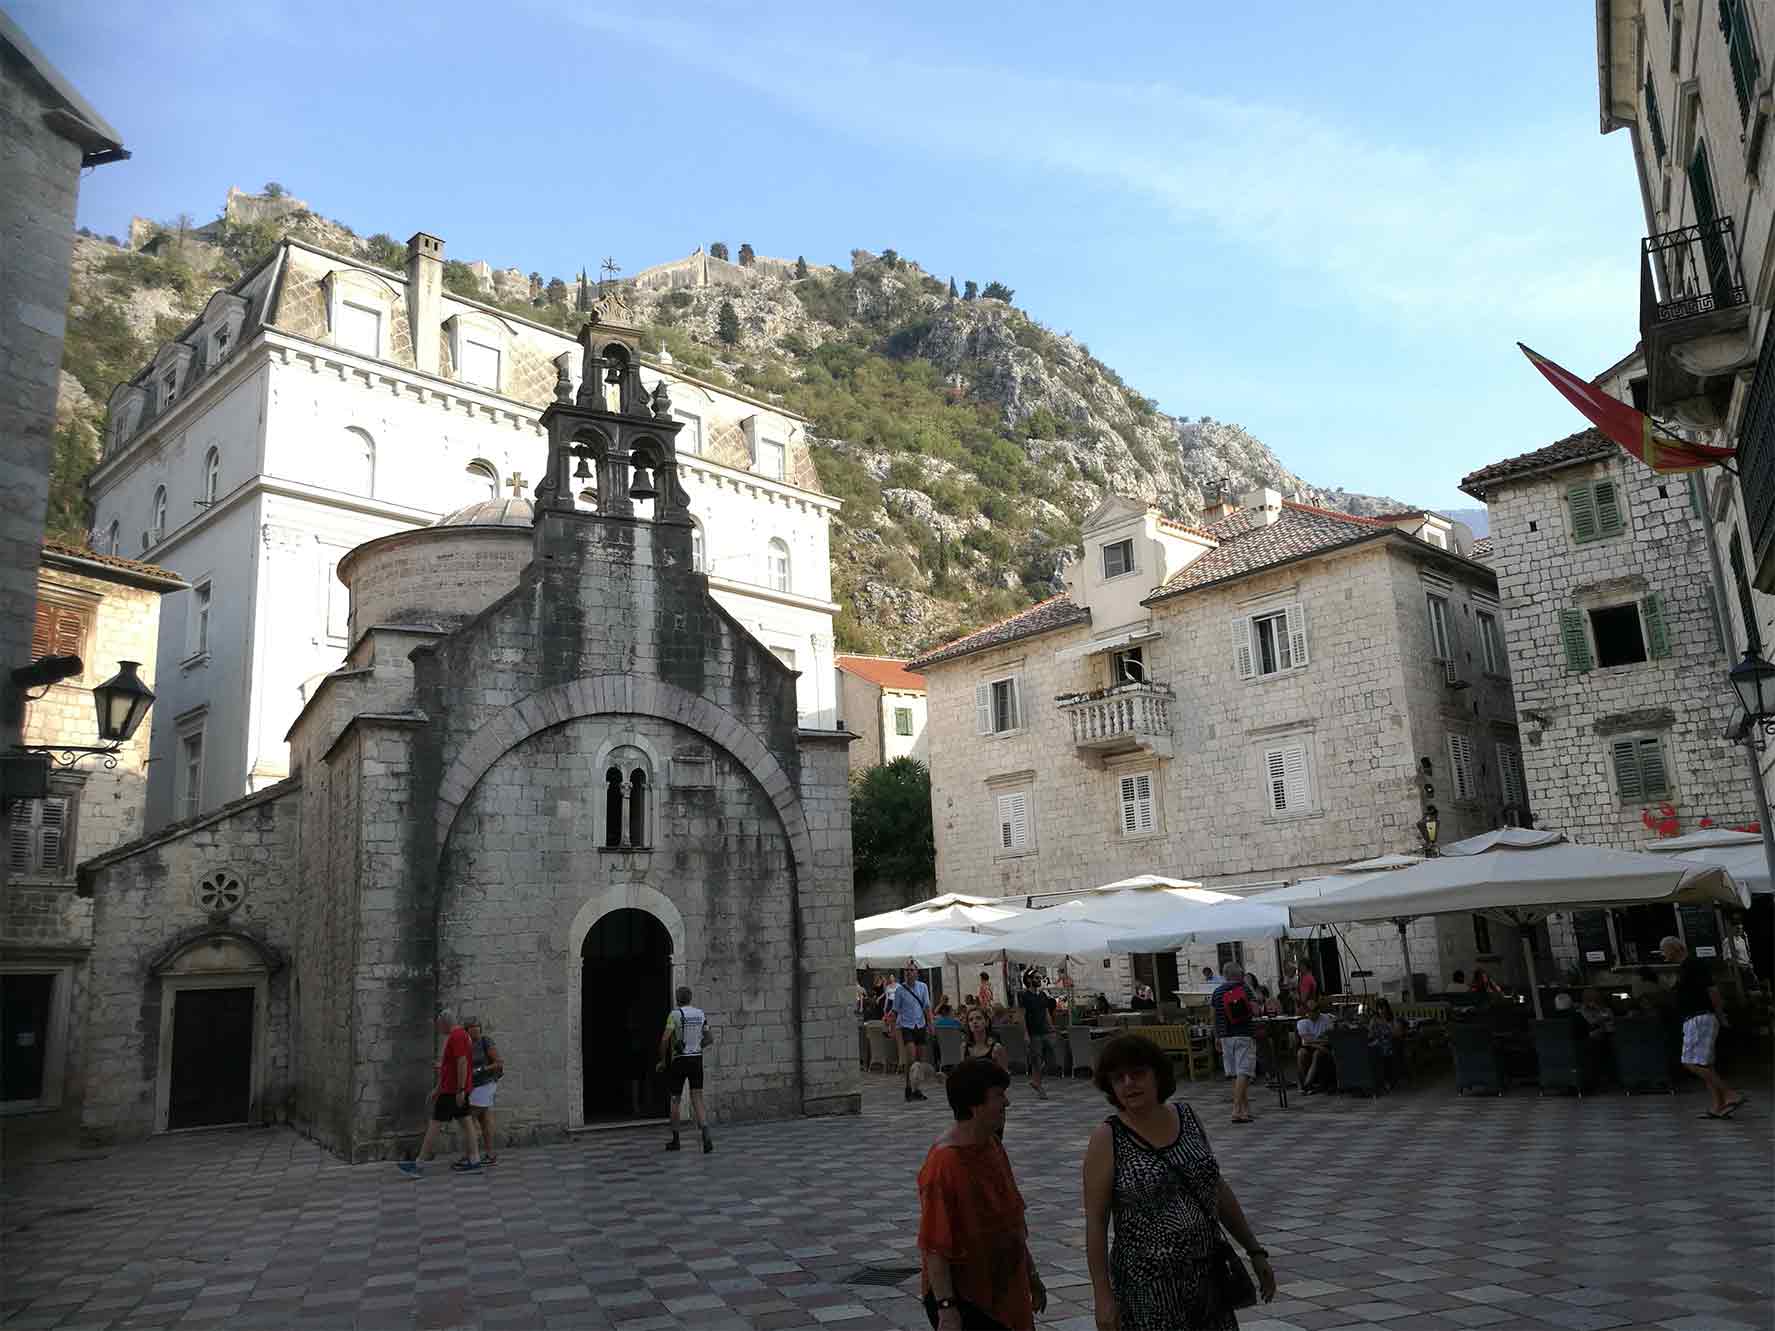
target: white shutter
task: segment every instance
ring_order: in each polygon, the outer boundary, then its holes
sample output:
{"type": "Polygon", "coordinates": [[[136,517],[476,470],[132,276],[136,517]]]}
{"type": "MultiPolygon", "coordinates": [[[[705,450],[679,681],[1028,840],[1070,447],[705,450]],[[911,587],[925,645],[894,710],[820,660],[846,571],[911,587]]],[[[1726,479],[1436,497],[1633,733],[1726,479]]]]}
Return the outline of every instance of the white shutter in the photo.
{"type": "Polygon", "coordinates": [[[1233,641],[1237,674],[1240,679],[1245,680],[1251,679],[1254,675],[1251,636],[1251,624],[1248,617],[1240,616],[1233,621],[1233,641]]]}
{"type": "Polygon", "coordinates": [[[1291,811],[1304,811],[1311,808],[1312,800],[1306,750],[1305,745],[1293,745],[1283,749],[1287,807],[1291,811]]]}
{"type": "Polygon", "coordinates": [[[62,874],[65,865],[68,798],[51,796],[41,801],[41,825],[38,867],[44,874],[62,874]]]}
{"type": "Polygon", "coordinates": [[[1475,797],[1471,739],[1466,736],[1452,734],[1447,738],[1454,784],[1454,797],[1458,800],[1469,800],[1475,797]]]}
{"type": "Polygon", "coordinates": [[[1013,821],[1012,808],[1015,796],[998,796],[996,803],[999,834],[999,848],[1004,849],[1013,849],[1013,821]]]}
{"type": "Polygon", "coordinates": [[[1026,791],[997,797],[1000,849],[1013,850],[1026,848],[1029,842],[1028,796],[1026,791]]]}
{"type": "Polygon", "coordinates": [[[1121,819],[1123,835],[1132,835],[1136,829],[1136,810],[1137,798],[1135,777],[1125,776],[1120,779],[1121,819]]]}
{"type": "Polygon", "coordinates": [[[1278,748],[1265,751],[1264,766],[1268,805],[1271,812],[1284,812],[1289,810],[1286,750],[1278,748]]]}
{"type": "Polygon", "coordinates": [[[1125,836],[1149,833],[1154,829],[1151,773],[1140,773],[1120,778],[1122,832],[1125,836]]]}
{"type": "Polygon", "coordinates": [[[976,685],[976,707],[977,733],[984,735],[993,733],[992,698],[992,688],[990,683],[981,683],[976,685]]]}
{"type": "Polygon", "coordinates": [[[1305,616],[1302,604],[1294,603],[1286,607],[1285,620],[1288,635],[1289,649],[1293,668],[1305,667],[1309,662],[1305,616]]]}

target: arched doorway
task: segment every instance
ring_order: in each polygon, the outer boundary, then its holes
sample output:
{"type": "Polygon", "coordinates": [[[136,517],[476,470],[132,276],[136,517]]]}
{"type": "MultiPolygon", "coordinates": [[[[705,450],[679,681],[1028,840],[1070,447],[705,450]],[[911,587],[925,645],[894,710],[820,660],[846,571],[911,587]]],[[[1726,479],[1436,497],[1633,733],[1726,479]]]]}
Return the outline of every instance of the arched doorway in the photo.
{"type": "Polygon", "coordinates": [[[655,1074],[658,1044],[672,1000],[672,938],[664,923],[649,911],[625,907],[603,915],[587,933],[582,948],[581,1014],[584,1122],[663,1117],[669,1112],[663,1080],[655,1074]]]}

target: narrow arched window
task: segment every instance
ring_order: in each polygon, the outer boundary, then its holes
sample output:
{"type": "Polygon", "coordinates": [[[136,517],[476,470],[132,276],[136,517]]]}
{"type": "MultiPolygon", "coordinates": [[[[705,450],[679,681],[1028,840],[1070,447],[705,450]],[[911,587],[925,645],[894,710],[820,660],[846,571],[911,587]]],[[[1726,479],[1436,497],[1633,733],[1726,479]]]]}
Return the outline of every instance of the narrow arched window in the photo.
{"type": "Polygon", "coordinates": [[[212,446],[205,455],[202,491],[202,502],[206,507],[215,503],[219,494],[220,466],[219,450],[212,446]]]}
{"type": "Polygon", "coordinates": [[[323,482],[334,488],[365,497],[374,496],[375,448],[371,435],[358,427],[348,427],[345,432],[339,457],[340,469],[336,478],[323,482]]]}
{"type": "Polygon", "coordinates": [[[106,553],[113,555],[119,555],[120,533],[120,524],[117,520],[113,520],[108,529],[106,548],[106,553]]]}
{"type": "Polygon", "coordinates": [[[650,843],[647,834],[647,803],[651,795],[644,770],[636,767],[630,775],[629,845],[642,848],[650,843]]]}
{"type": "Polygon", "coordinates": [[[500,498],[500,484],[497,471],[490,462],[478,459],[469,463],[465,469],[466,481],[466,503],[472,503],[487,500],[494,500],[500,498]]]}
{"type": "Polygon", "coordinates": [[[623,778],[620,769],[613,767],[607,771],[606,820],[605,846],[616,847],[621,845],[624,821],[623,796],[623,778]]]}
{"type": "Polygon", "coordinates": [[[700,523],[693,521],[691,534],[693,571],[701,573],[707,571],[707,563],[704,532],[700,523]]]}
{"type": "Polygon", "coordinates": [[[791,584],[789,551],[786,543],[779,539],[773,539],[769,542],[767,554],[767,585],[774,590],[788,593],[791,584]]]}
{"type": "Polygon", "coordinates": [[[152,520],[150,532],[153,541],[157,542],[164,537],[167,526],[167,492],[165,486],[158,486],[154,493],[152,509],[152,520]]]}

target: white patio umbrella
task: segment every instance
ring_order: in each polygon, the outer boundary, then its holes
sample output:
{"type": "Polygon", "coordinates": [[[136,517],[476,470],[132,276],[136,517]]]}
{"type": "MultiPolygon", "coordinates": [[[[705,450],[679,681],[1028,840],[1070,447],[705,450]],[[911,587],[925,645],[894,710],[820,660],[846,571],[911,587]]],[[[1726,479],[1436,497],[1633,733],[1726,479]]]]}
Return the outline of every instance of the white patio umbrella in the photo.
{"type": "Polygon", "coordinates": [[[1231,897],[1226,900],[1208,903],[1186,902],[1156,904],[1140,929],[1118,932],[1108,939],[1109,950],[1117,952],[1169,952],[1191,943],[1206,944],[1255,939],[1274,939],[1289,935],[1292,922],[1288,907],[1250,898],[1231,897]]]}
{"type": "MultiPolygon", "coordinates": [[[[1413,855],[1385,854],[1345,865],[1333,872],[1260,894],[1251,899],[1274,905],[1289,905],[1302,901],[1311,901],[1340,891],[1367,878],[1420,864],[1423,857],[1413,855]]],[[[1407,928],[1416,916],[1398,915],[1390,918],[1399,933],[1407,990],[1411,987],[1412,963],[1407,928]]]]}
{"type": "Polygon", "coordinates": [[[1072,958],[1095,960],[1107,956],[1112,949],[1107,945],[1108,935],[1122,926],[1091,919],[1079,913],[1056,908],[1036,913],[1055,917],[1010,933],[995,936],[977,935],[975,948],[951,951],[951,957],[958,961],[977,962],[1017,959],[1025,962],[1060,963],[1072,958]]]}
{"type": "Polygon", "coordinates": [[[1648,843],[1645,849],[1653,854],[1675,853],[1683,859],[1716,865],[1726,869],[1733,879],[1752,895],[1771,895],[1775,890],[1772,884],[1761,834],[1714,827],[1671,838],[1662,838],[1648,843]]]}
{"type": "MultiPolygon", "coordinates": [[[[1554,912],[1655,902],[1747,904],[1748,897],[1721,868],[1669,857],[1574,844],[1557,833],[1504,828],[1444,847],[1443,854],[1410,867],[1369,875],[1313,900],[1300,900],[1288,907],[1296,923],[1333,924],[1450,913],[1482,914],[1523,930],[1554,912]]],[[[1523,946],[1537,1016],[1541,1011],[1533,953],[1525,932],[1523,946]]]]}
{"type": "Polygon", "coordinates": [[[855,950],[855,959],[858,966],[891,966],[897,968],[910,962],[923,968],[946,964],[956,949],[979,946],[983,940],[983,935],[955,929],[932,928],[898,933],[858,943],[855,950]]]}
{"type": "Polygon", "coordinates": [[[868,940],[916,930],[939,928],[962,930],[993,930],[1027,913],[1013,906],[953,902],[929,908],[917,906],[882,913],[855,921],[857,940],[868,940]]]}

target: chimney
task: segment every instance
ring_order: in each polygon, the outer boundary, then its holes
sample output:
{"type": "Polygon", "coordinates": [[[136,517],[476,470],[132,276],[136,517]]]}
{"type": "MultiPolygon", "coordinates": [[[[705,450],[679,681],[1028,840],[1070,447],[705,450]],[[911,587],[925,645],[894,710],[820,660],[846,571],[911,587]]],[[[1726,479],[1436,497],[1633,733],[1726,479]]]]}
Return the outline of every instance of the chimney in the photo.
{"type": "Polygon", "coordinates": [[[440,373],[441,302],[444,241],[426,233],[414,233],[407,243],[407,304],[416,370],[436,376],[440,373]]]}
{"type": "Polygon", "coordinates": [[[1272,525],[1280,519],[1282,508],[1282,495],[1277,491],[1267,487],[1250,492],[1243,497],[1242,505],[1259,525],[1272,525]]]}
{"type": "Polygon", "coordinates": [[[1223,477],[1210,482],[1204,496],[1204,504],[1200,520],[1206,524],[1228,516],[1238,511],[1238,506],[1232,499],[1232,479],[1223,477]]]}

